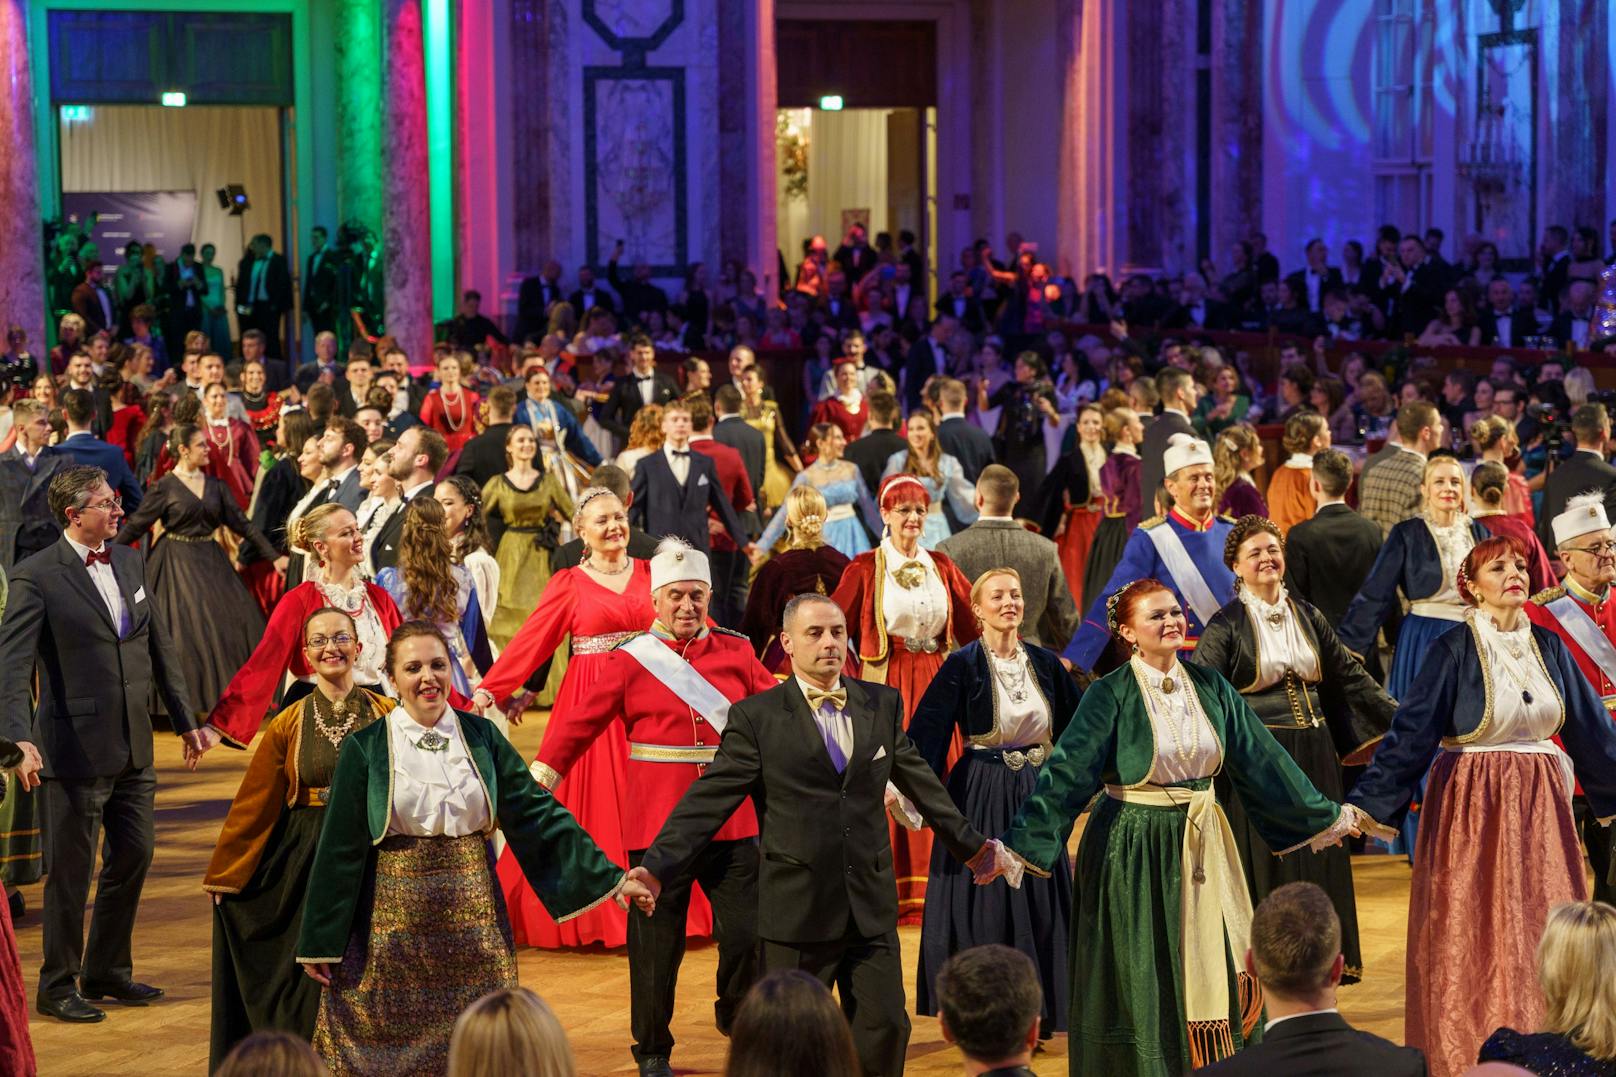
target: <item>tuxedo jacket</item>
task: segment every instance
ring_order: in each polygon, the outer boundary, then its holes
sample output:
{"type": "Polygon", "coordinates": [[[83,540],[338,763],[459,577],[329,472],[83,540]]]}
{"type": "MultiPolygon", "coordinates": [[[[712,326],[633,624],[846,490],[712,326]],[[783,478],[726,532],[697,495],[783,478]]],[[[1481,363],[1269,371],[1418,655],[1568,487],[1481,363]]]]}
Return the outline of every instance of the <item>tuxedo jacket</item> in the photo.
{"type": "MultiPolygon", "coordinates": [[[[984,467],[996,462],[992,436],[967,419],[959,417],[949,417],[936,424],[936,438],[943,452],[954,457],[959,461],[966,480],[974,485],[984,467]]],[[[1023,490],[1021,494],[1024,504],[1030,504],[1036,491],[1023,490]]]]}
{"type": "MultiPolygon", "coordinates": [[[[958,318],[963,328],[974,334],[981,333],[986,327],[986,318],[980,300],[971,296],[958,298],[949,293],[945,293],[934,303],[934,310],[937,315],[949,314],[958,318]]],[[[906,312],[898,311],[900,316],[906,312]]]]}
{"type": "MultiPolygon", "coordinates": [[[[292,286],[285,256],[281,252],[272,251],[268,254],[264,280],[264,288],[269,308],[282,313],[292,307],[292,286]]],[[[255,301],[252,293],[253,269],[256,258],[250,251],[242,257],[238,267],[236,282],[237,304],[250,305],[255,301]]]]}
{"type": "Polygon", "coordinates": [[[137,509],[142,499],[143,491],[129,467],[122,449],[92,435],[74,435],[66,438],[54,448],[72,459],[68,463],[100,467],[106,474],[109,485],[121,496],[124,510],[130,514],[137,509]]]}
{"type": "Polygon", "coordinates": [[[1501,339],[1499,315],[1489,306],[1478,314],[1477,322],[1481,332],[1481,342],[1484,346],[1513,347],[1523,347],[1526,336],[1537,335],[1538,329],[1535,317],[1530,310],[1514,308],[1508,312],[1508,339],[1501,339]]]}
{"type": "Polygon", "coordinates": [[[707,522],[709,508],[715,512],[738,548],[744,548],[750,540],[712,459],[692,449],[686,483],[679,484],[663,451],[658,450],[638,461],[632,481],[632,503],[629,510],[630,522],[655,537],[679,536],[704,553],[711,551],[707,522]]]}
{"type": "Polygon", "coordinates": [[[17,445],[0,454],[0,568],[9,569],[17,560],[54,543],[61,534],[48,505],[48,489],[51,478],[60,470],[72,464],[72,458],[49,446],[42,449],[32,470],[27,466],[17,445]]]}
{"type": "Polygon", "coordinates": [[[890,428],[869,429],[859,438],[852,441],[843,455],[859,468],[869,490],[878,491],[888,462],[893,454],[907,449],[907,441],[899,434],[890,428]]]}
{"type": "MultiPolygon", "coordinates": [[[[505,442],[513,424],[507,422],[490,425],[481,433],[469,440],[461,450],[453,471],[454,475],[465,475],[471,477],[480,490],[491,478],[506,471],[505,442]]],[[[544,464],[541,458],[535,456],[534,465],[542,474],[544,464]]]]}
{"type": "Polygon", "coordinates": [[[316,254],[311,254],[306,258],[302,287],[304,312],[313,320],[317,319],[323,321],[335,318],[338,313],[336,309],[338,281],[334,251],[328,246],[318,253],[319,262],[316,266],[316,254]]]}
{"type": "MultiPolygon", "coordinates": [[[[620,438],[627,439],[634,418],[645,404],[635,375],[631,372],[614,384],[599,414],[599,423],[620,438]]],[[[675,380],[660,371],[654,371],[653,376],[653,390],[651,403],[664,404],[678,396],[679,390],[675,380]]]]}
{"type": "Polygon", "coordinates": [[[335,488],[328,489],[314,504],[335,503],[355,514],[368,496],[368,492],[361,486],[360,467],[354,467],[335,488]]]}
{"type": "Polygon", "coordinates": [[[748,479],[755,494],[763,489],[767,456],[767,442],[763,434],[738,416],[727,416],[715,422],[713,429],[713,439],[735,450],[741,455],[748,479]]]}
{"type": "Polygon", "coordinates": [[[923,389],[927,380],[935,375],[947,373],[948,357],[945,347],[935,343],[929,333],[919,338],[910,348],[905,363],[904,399],[907,411],[913,411],[921,406],[923,389]]]}
{"type": "Polygon", "coordinates": [[[127,769],[152,766],[153,751],[150,703],[156,693],[163,699],[177,734],[197,728],[201,717],[194,712],[184,674],[163,623],[146,591],[144,555],[132,547],[106,543],[130,627],[121,636],[86,566],[64,537],[52,546],[18,563],[11,572],[8,603],[0,627],[0,738],[33,742],[43,751],[45,778],[81,780],[115,776],[127,769]],[[30,706],[30,689],[36,667],[39,675],[37,704],[30,706]]]}
{"type": "Polygon", "coordinates": [[[964,861],[976,855],[987,838],[970,825],[904,732],[904,705],[900,693],[891,687],[842,677],[855,741],[844,771],[836,772],[819,727],[795,678],[732,705],[715,760],[682,797],[641,862],[657,879],[667,882],[682,876],[721,826],[748,796],[758,814],[762,858],[758,878],[758,935],[765,939],[788,943],[832,942],[844,938],[850,919],[861,937],[877,937],[896,930],[898,906],[884,798],[888,780],[910,799],[949,852],[964,861]]]}
{"type": "Polygon", "coordinates": [[[1309,304],[1307,289],[1307,267],[1299,269],[1288,275],[1285,279],[1304,308],[1316,314],[1321,312],[1323,298],[1328,292],[1343,288],[1343,279],[1340,269],[1334,266],[1327,266],[1322,276],[1318,294],[1318,303],[1309,304]]]}
{"type": "Polygon", "coordinates": [[[1332,625],[1339,623],[1373,566],[1383,542],[1383,535],[1380,525],[1344,504],[1323,506],[1311,519],[1296,524],[1286,538],[1286,582],[1291,591],[1317,608],[1332,625]]]}
{"type": "Polygon", "coordinates": [[[1561,462],[1548,475],[1544,486],[1542,506],[1536,517],[1537,532],[1546,549],[1553,551],[1555,547],[1552,525],[1553,518],[1563,512],[1567,501],[1578,494],[1598,491],[1604,494],[1607,514],[1616,519],[1616,468],[1592,452],[1577,451],[1561,462]]]}
{"type": "MultiPolygon", "coordinates": [[[[407,496],[402,496],[400,507],[385,521],[372,540],[369,552],[371,562],[377,572],[386,567],[397,567],[398,547],[401,539],[405,508],[411,498],[407,496]]],[[[424,496],[431,496],[430,486],[424,496]]]]}
{"type": "Polygon", "coordinates": [[[1281,1074],[1314,1077],[1359,1077],[1368,1073],[1380,1077],[1425,1077],[1428,1071],[1423,1054],[1417,1049],[1398,1045],[1370,1033],[1354,1029],[1337,1013],[1320,1013],[1285,1019],[1265,1033],[1262,1040],[1224,1060],[1195,1072],[1222,1077],[1274,1077],[1281,1074]]]}

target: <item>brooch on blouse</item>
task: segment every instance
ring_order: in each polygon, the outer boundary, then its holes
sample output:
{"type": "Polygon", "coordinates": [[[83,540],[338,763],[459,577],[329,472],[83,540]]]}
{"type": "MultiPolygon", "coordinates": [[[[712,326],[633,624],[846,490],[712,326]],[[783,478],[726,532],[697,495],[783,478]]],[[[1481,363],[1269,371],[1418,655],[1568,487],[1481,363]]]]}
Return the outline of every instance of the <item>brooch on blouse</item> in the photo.
{"type": "Polygon", "coordinates": [[[417,748],[430,752],[441,752],[446,750],[450,742],[449,738],[433,730],[429,730],[415,742],[417,748]]]}
{"type": "Polygon", "coordinates": [[[906,562],[893,573],[894,580],[905,590],[912,590],[920,587],[924,584],[926,574],[924,565],[918,561],[912,560],[906,562]]]}

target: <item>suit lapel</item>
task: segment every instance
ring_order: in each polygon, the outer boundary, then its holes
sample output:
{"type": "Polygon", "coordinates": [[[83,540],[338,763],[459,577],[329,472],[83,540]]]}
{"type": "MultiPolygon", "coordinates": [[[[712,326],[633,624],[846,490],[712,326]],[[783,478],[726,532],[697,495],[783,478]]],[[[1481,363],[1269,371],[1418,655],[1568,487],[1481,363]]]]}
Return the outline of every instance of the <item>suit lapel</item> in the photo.
{"type": "Polygon", "coordinates": [[[847,691],[846,711],[853,728],[853,746],[848,762],[842,773],[842,785],[845,789],[855,768],[861,769],[867,766],[876,749],[874,745],[875,718],[873,703],[858,683],[844,677],[841,683],[847,691]]]}
{"type": "Polygon", "coordinates": [[[77,556],[72,547],[64,537],[58,540],[59,558],[65,570],[63,574],[70,586],[74,587],[96,612],[115,638],[119,635],[114,623],[105,601],[91,579],[87,569],[77,556]]]}
{"type": "Polygon", "coordinates": [[[840,777],[836,772],[819,725],[809,707],[801,688],[793,675],[785,682],[788,707],[799,727],[798,737],[810,746],[807,753],[824,769],[827,778],[834,781],[839,777],[845,779],[846,770],[851,769],[851,759],[840,777]]]}
{"type": "Polygon", "coordinates": [[[150,606],[149,595],[146,602],[137,605],[135,601],[136,594],[142,591],[144,581],[141,575],[134,572],[136,562],[134,558],[114,556],[112,566],[129,624],[129,635],[134,635],[142,608],[150,606]]]}

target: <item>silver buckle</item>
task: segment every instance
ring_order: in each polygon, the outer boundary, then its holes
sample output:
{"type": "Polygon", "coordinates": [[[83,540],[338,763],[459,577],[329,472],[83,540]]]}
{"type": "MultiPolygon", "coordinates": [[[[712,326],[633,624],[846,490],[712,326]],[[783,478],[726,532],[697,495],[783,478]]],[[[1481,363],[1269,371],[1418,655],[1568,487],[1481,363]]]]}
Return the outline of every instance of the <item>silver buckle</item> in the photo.
{"type": "Polygon", "coordinates": [[[1024,768],[1029,763],[1035,767],[1041,766],[1049,754],[1043,745],[1037,745],[1025,751],[1019,750],[1008,750],[1003,752],[1001,757],[1007,766],[1014,771],[1018,771],[1024,768]]]}
{"type": "Polygon", "coordinates": [[[939,646],[935,639],[929,639],[921,640],[913,638],[906,638],[904,642],[906,649],[911,653],[937,653],[939,646]]]}

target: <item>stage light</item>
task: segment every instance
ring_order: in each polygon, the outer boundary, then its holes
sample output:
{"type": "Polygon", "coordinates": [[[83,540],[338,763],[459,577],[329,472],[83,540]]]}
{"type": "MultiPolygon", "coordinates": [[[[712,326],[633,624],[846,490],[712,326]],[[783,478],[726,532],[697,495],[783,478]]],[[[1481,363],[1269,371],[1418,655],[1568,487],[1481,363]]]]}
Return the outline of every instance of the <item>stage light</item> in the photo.
{"type": "Polygon", "coordinates": [[[62,121],[68,123],[76,123],[89,122],[92,118],[93,114],[91,106],[85,105],[65,105],[60,107],[60,116],[62,121]]]}
{"type": "Polygon", "coordinates": [[[216,190],[216,196],[221,210],[225,210],[229,216],[239,216],[249,209],[250,205],[247,193],[244,187],[239,184],[231,184],[216,190]]]}
{"type": "Polygon", "coordinates": [[[825,95],[820,98],[819,104],[819,108],[824,111],[839,111],[843,109],[844,105],[843,97],[840,95],[825,95]]]}
{"type": "Polygon", "coordinates": [[[161,94],[161,104],[166,107],[185,107],[187,104],[187,96],[185,92],[181,91],[168,91],[161,94]]]}

